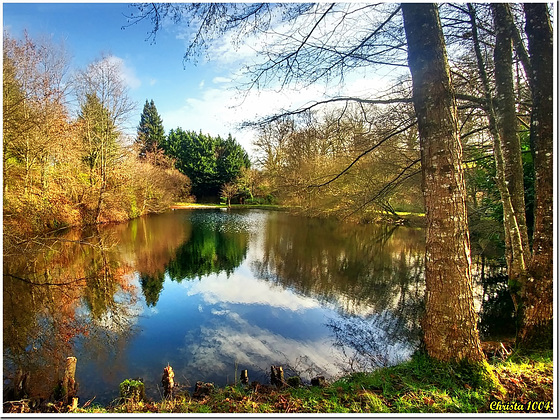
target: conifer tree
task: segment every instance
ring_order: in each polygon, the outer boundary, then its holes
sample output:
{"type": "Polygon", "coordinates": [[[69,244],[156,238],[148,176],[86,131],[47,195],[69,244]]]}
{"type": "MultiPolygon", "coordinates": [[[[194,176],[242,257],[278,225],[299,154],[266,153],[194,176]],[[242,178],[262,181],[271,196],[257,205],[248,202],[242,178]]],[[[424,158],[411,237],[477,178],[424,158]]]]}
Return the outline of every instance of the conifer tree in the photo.
{"type": "Polygon", "coordinates": [[[152,99],[149,103],[146,99],[139,125],[137,129],[137,136],[136,143],[139,149],[139,157],[144,160],[149,155],[157,155],[165,139],[165,133],[162,120],[152,99]]]}

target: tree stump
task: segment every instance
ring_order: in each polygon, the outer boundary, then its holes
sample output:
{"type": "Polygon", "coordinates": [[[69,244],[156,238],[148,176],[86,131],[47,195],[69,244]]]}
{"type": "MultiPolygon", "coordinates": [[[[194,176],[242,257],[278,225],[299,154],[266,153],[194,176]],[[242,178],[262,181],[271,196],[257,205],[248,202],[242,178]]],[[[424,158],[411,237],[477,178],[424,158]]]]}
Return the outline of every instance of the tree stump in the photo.
{"type": "Polygon", "coordinates": [[[162,378],[162,384],[164,391],[164,396],[167,398],[171,398],[172,396],[174,385],[174,372],[171,366],[168,363],[168,366],[164,368],[164,372],[162,378]]]}
{"type": "Polygon", "coordinates": [[[120,395],[121,398],[134,402],[137,402],[145,400],[145,387],[142,379],[126,379],[119,385],[120,395]]]}
{"type": "Polygon", "coordinates": [[[21,399],[27,396],[28,394],[29,372],[24,372],[20,369],[18,369],[16,375],[14,379],[14,399],[21,399]]]}
{"type": "Polygon", "coordinates": [[[201,381],[197,381],[195,385],[195,389],[193,395],[194,398],[201,398],[206,396],[212,393],[214,389],[214,385],[211,383],[205,383],[201,381]]]}
{"type": "Polygon", "coordinates": [[[324,387],[328,386],[328,382],[326,381],[324,376],[318,376],[316,377],[311,379],[311,385],[313,386],[324,387]]]}
{"type": "Polygon", "coordinates": [[[271,366],[271,385],[275,386],[280,387],[286,384],[285,380],[284,379],[284,375],[283,368],[280,366],[273,366],[275,365],[271,366]]]}
{"type": "Polygon", "coordinates": [[[295,388],[297,388],[301,386],[302,382],[300,377],[298,376],[292,376],[287,379],[287,384],[292,387],[295,388]]]}
{"type": "Polygon", "coordinates": [[[77,385],[75,381],[75,376],[77,361],[77,357],[67,357],[65,364],[64,377],[63,375],[62,386],[63,394],[65,402],[69,404],[72,402],[72,398],[76,396],[76,391],[77,385]]]}
{"type": "Polygon", "coordinates": [[[248,371],[246,370],[242,370],[240,380],[243,385],[247,385],[249,382],[248,375],[248,371]]]}

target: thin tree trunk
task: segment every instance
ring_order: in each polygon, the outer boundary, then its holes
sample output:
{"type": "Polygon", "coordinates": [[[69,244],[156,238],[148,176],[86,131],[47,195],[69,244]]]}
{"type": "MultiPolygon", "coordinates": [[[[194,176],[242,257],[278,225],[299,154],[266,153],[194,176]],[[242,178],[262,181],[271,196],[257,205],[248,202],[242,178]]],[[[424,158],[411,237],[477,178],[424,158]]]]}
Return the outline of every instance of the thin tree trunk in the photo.
{"type": "Polygon", "coordinates": [[[456,105],[450,79],[449,67],[437,8],[435,4],[402,3],[404,23],[408,46],[408,60],[413,82],[413,99],[418,121],[420,141],[423,183],[427,222],[425,268],[426,285],[425,316],[423,321],[424,343],[430,356],[445,361],[466,359],[471,362],[484,360],[479,338],[472,286],[470,244],[467,224],[466,193],[462,164],[462,149],[459,136],[456,105]]]}
{"type": "Polygon", "coordinates": [[[532,258],[529,264],[530,279],[522,287],[522,296],[524,308],[524,322],[520,337],[520,344],[526,348],[552,348],[553,328],[553,168],[553,34],[546,3],[527,3],[524,5],[526,20],[526,31],[528,38],[532,70],[531,79],[533,107],[531,118],[531,129],[530,133],[534,156],[535,178],[535,222],[533,240],[532,258]]]}
{"type": "Polygon", "coordinates": [[[512,14],[510,5],[507,3],[503,3],[504,9],[503,22],[504,28],[509,28],[509,33],[512,39],[514,48],[518,58],[521,63],[526,74],[530,85],[532,84],[530,76],[532,73],[532,69],[528,52],[522,39],[519,31],[514,21],[513,14],[512,14]]]}
{"type": "Polygon", "coordinates": [[[502,200],[506,251],[505,250],[510,290],[517,312],[521,301],[520,294],[521,286],[526,278],[526,264],[530,255],[525,213],[523,173],[520,141],[516,130],[517,124],[512,68],[512,42],[509,27],[506,20],[508,10],[505,4],[491,4],[496,34],[496,43],[494,51],[496,98],[493,98],[489,79],[486,71],[478,37],[476,10],[472,4],[468,4],[475,51],[479,73],[484,90],[490,132],[492,136],[496,171],[496,183],[502,200]]]}
{"type": "MultiPolygon", "coordinates": [[[[530,251],[525,210],[523,167],[521,153],[521,142],[517,131],[518,125],[514,87],[513,72],[512,39],[508,21],[511,13],[507,4],[492,3],[491,7],[494,17],[494,22],[496,34],[496,44],[494,52],[495,77],[496,85],[496,103],[497,122],[504,163],[504,174],[517,224],[515,234],[520,236],[523,257],[527,262],[530,257],[530,251]]],[[[515,263],[520,267],[524,264],[515,263]]],[[[522,256],[513,256],[518,259],[522,256]]]]}

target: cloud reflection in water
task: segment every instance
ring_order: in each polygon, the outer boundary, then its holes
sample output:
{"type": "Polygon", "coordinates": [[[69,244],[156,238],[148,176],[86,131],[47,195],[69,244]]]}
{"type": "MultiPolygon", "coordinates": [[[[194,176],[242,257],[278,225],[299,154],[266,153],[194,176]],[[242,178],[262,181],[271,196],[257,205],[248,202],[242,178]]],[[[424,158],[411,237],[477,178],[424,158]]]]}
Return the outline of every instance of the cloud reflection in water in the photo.
{"type": "Polygon", "coordinates": [[[189,331],[185,338],[185,346],[181,351],[189,371],[196,371],[206,378],[220,371],[232,376],[235,362],[239,363],[239,369],[249,368],[254,371],[265,371],[274,363],[294,366],[306,359],[305,366],[299,366],[303,370],[316,365],[316,374],[336,375],[339,371],[332,363],[333,355],[337,350],[333,349],[326,323],[329,311],[321,308],[320,304],[315,299],[299,295],[292,291],[245,274],[248,266],[244,265],[228,278],[224,275],[212,275],[195,282],[183,283],[189,297],[202,297],[202,311],[212,314],[199,329],[189,331]]]}

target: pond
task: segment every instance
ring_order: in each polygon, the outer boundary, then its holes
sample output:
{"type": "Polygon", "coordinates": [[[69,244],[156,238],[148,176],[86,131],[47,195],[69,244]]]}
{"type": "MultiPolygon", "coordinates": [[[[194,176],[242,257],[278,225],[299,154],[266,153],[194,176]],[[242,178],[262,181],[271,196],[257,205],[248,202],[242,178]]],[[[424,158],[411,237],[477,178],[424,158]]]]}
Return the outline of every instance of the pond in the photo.
{"type": "Polygon", "coordinates": [[[419,342],[419,318],[423,297],[424,230],[399,226],[357,225],[300,217],[277,211],[203,209],[199,210],[179,210],[88,230],[71,230],[48,241],[21,249],[21,254],[4,258],[3,310],[4,354],[4,389],[10,386],[14,378],[25,376],[30,394],[47,397],[58,383],[66,356],[78,357],[76,376],[80,405],[91,399],[105,405],[118,397],[119,383],[128,378],[143,378],[148,397],[158,399],[162,396],[161,376],[168,363],[174,368],[176,381],[190,389],[200,380],[223,386],[238,381],[241,370],[248,369],[249,379],[266,383],[271,364],[283,366],[287,376],[299,374],[305,382],[320,374],[330,379],[344,373],[397,363],[410,357],[419,342]]]}

